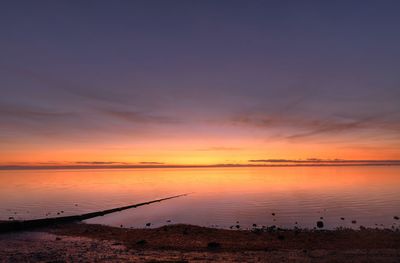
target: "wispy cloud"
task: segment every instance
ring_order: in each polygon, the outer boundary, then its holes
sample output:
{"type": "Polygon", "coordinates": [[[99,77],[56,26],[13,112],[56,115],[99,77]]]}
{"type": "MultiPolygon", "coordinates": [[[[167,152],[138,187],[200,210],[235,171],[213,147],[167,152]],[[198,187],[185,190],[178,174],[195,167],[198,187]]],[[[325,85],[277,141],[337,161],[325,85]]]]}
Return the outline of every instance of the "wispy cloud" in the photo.
{"type": "Polygon", "coordinates": [[[49,120],[53,120],[61,118],[70,118],[78,116],[76,113],[72,112],[59,111],[52,109],[46,109],[37,107],[22,105],[4,105],[0,104],[0,117],[4,118],[25,119],[31,120],[34,119],[42,121],[49,120]]]}
{"type": "Polygon", "coordinates": [[[112,110],[108,109],[106,110],[102,110],[102,112],[112,117],[118,118],[118,119],[126,121],[135,123],[152,124],[178,124],[181,122],[179,119],[167,116],[157,115],[146,113],[133,111],[123,110],[112,110]]]}
{"type": "Polygon", "coordinates": [[[353,117],[344,117],[335,115],[321,116],[317,115],[313,116],[303,116],[291,114],[270,115],[261,113],[235,116],[228,122],[235,126],[254,127],[262,129],[275,129],[281,132],[283,138],[291,140],[312,137],[316,137],[324,135],[331,135],[335,136],[340,134],[344,134],[355,131],[374,130],[380,130],[380,135],[385,136],[394,132],[400,132],[400,120],[398,117],[396,112],[388,112],[379,114],[353,117]],[[399,122],[395,122],[397,118],[399,122]]]}
{"type": "Polygon", "coordinates": [[[201,148],[195,150],[197,151],[238,151],[243,149],[239,147],[209,147],[207,148],[201,148]]]}
{"type": "Polygon", "coordinates": [[[306,127],[308,131],[287,136],[286,138],[291,139],[295,139],[307,137],[315,136],[323,134],[327,134],[347,132],[354,130],[361,129],[376,128],[376,126],[371,126],[375,123],[376,125],[378,118],[374,117],[363,118],[359,120],[345,121],[330,120],[324,121],[317,121],[308,123],[306,127]]]}
{"type": "Polygon", "coordinates": [[[91,165],[104,165],[121,164],[128,164],[130,163],[122,162],[105,161],[78,161],[73,163],[76,163],[74,164],[91,165]]]}

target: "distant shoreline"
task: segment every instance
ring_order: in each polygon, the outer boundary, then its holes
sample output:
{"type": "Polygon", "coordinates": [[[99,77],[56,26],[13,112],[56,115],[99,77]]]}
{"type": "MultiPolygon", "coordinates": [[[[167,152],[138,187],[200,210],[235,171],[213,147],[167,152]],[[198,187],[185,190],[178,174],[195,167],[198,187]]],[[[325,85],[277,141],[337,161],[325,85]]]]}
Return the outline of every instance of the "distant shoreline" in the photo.
{"type": "Polygon", "coordinates": [[[352,162],[346,161],[342,163],[306,163],[284,164],[227,164],[205,165],[48,165],[28,166],[10,165],[0,166],[0,170],[64,170],[87,169],[145,169],[180,168],[226,168],[257,167],[326,167],[360,166],[400,166],[400,161],[381,161],[370,161],[366,163],[360,162],[352,162]]]}

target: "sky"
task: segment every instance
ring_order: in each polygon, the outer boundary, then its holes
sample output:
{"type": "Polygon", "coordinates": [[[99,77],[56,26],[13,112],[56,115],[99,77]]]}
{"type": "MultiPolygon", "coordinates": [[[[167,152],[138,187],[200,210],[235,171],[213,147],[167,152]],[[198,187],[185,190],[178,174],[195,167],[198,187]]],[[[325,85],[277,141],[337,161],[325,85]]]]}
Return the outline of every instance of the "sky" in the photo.
{"type": "Polygon", "coordinates": [[[260,160],[278,159],[289,160],[326,159],[365,160],[400,160],[400,30],[399,1],[183,1],[12,1],[0,2],[0,164],[97,164],[101,163],[140,164],[245,164],[260,160]]]}

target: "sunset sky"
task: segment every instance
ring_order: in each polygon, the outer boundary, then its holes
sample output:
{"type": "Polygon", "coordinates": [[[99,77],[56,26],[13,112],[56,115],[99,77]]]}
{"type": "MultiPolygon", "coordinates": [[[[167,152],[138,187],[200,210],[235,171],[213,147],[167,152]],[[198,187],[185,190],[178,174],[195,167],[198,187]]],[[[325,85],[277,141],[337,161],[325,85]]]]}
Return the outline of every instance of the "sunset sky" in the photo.
{"type": "Polygon", "coordinates": [[[28,164],[39,165],[115,163],[146,164],[248,164],[249,160],[270,159],[299,159],[394,160],[400,158],[400,1],[211,1],[40,1],[1,1],[0,9],[0,165],[28,164]]]}

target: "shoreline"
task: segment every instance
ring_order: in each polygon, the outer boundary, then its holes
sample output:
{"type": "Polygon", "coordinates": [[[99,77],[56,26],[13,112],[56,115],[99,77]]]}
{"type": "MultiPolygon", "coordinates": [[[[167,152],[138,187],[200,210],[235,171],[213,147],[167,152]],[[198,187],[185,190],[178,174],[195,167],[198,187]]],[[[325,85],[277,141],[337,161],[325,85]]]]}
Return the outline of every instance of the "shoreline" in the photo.
{"type": "Polygon", "coordinates": [[[32,231],[22,231],[10,233],[0,234],[0,257],[6,262],[21,261],[28,256],[35,258],[37,256],[43,260],[54,260],[55,255],[61,256],[65,261],[72,261],[74,257],[103,261],[164,262],[201,262],[213,260],[222,262],[239,261],[261,262],[267,260],[271,262],[311,262],[315,260],[323,262],[357,262],[367,260],[375,262],[395,262],[400,260],[400,230],[368,229],[354,230],[350,229],[328,230],[277,229],[259,230],[227,230],[180,224],[150,229],[131,229],[81,223],[68,223],[39,228],[32,231]],[[46,248],[50,252],[45,252],[42,248],[46,248]],[[63,256],[73,257],[68,260],[63,256]]]}

